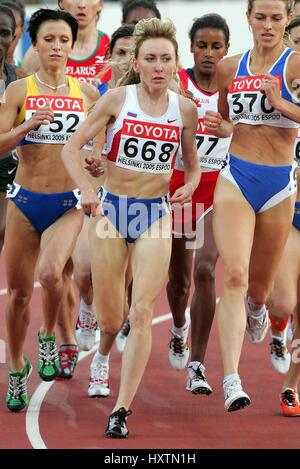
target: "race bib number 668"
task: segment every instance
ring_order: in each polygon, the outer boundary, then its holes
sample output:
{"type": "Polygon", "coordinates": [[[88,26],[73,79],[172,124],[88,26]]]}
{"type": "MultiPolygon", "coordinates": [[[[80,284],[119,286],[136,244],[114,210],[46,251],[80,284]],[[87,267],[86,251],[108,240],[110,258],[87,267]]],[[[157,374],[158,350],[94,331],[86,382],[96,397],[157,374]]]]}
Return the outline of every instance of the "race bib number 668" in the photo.
{"type": "Polygon", "coordinates": [[[118,155],[116,165],[123,168],[137,171],[153,173],[164,173],[169,172],[172,168],[172,163],[178,149],[180,140],[180,127],[164,124],[138,121],[133,121],[129,119],[124,119],[123,126],[121,133],[118,155]]]}

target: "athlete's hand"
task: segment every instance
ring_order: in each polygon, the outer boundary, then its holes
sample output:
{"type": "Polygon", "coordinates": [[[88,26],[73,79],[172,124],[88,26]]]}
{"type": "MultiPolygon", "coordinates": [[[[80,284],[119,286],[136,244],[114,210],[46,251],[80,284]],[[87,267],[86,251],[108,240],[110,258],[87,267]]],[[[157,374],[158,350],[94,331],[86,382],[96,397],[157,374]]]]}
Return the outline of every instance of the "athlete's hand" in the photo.
{"type": "Polygon", "coordinates": [[[86,165],[85,167],[93,177],[98,177],[104,174],[104,169],[102,165],[101,160],[97,158],[89,156],[90,157],[86,157],[85,160],[86,165]]]}
{"type": "Polygon", "coordinates": [[[48,104],[44,106],[39,108],[35,111],[30,119],[25,123],[27,126],[27,132],[38,129],[40,125],[49,125],[54,119],[54,113],[49,105],[48,104]]]}
{"type": "Polygon", "coordinates": [[[206,129],[209,133],[213,134],[218,131],[222,123],[222,116],[219,112],[211,111],[206,111],[205,115],[204,116],[204,124],[206,129]]]}
{"type": "Polygon", "coordinates": [[[200,99],[194,96],[194,94],[189,90],[184,90],[184,96],[190,99],[197,105],[200,103],[200,99]]]}
{"type": "Polygon", "coordinates": [[[173,195],[170,199],[170,203],[173,204],[178,204],[182,205],[188,203],[192,201],[192,196],[194,191],[191,183],[188,183],[183,186],[177,189],[173,195]]]}
{"type": "Polygon", "coordinates": [[[94,217],[99,215],[104,216],[104,212],[101,203],[94,190],[90,189],[88,189],[90,190],[82,191],[81,195],[81,199],[80,203],[85,213],[94,217]]]}
{"type": "Polygon", "coordinates": [[[260,91],[265,94],[267,98],[270,105],[276,109],[276,106],[279,100],[281,100],[280,89],[280,80],[276,77],[270,74],[268,74],[263,78],[260,90],[260,91]]]}

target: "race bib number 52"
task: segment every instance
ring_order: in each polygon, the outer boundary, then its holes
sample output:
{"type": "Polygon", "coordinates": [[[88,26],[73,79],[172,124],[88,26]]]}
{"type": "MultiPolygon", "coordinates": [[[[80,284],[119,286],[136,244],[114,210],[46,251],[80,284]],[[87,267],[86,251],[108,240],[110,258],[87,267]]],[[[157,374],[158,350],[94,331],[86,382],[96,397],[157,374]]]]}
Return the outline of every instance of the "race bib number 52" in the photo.
{"type": "Polygon", "coordinates": [[[54,113],[54,120],[48,125],[41,125],[28,133],[25,138],[27,142],[38,143],[64,144],[68,141],[72,134],[76,131],[80,124],[84,119],[85,116],[82,98],[74,98],[66,96],[28,96],[26,103],[26,112],[25,114],[26,120],[29,120],[38,108],[45,106],[48,102],[54,113]]]}

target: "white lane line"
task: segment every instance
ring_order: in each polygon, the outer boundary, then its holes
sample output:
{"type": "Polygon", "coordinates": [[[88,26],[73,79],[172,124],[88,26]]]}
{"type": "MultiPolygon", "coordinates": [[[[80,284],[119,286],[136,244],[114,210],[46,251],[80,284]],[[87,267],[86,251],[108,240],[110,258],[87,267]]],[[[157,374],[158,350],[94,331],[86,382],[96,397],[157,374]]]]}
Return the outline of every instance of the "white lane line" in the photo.
{"type": "MultiPolygon", "coordinates": [[[[33,449],[47,449],[44,441],[41,435],[39,425],[39,415],[41,407],[46,395],[56,381],[52,381],[50,382],[42,382],[37,388],[33,394],[30,400],[29,405],[27,409],[26,416],[26,432],[31,445],[32,445],[33,449]]],[[[172,318],[172,313],[168,313],[163,315],[156,317],[152,320],[152,325],[156,325],[168,320],[172,318]]],[[[88,356],[95,352],[98,348],[99,340],[98,340],[90,351],[84,352],[80,352],[79,355],[78,362],[84,359],[88,356]]]]}
{"type": "MultiPolygon", "coordinates": [[[[7,288],[2,288],[4,289],[0,289],[0,296],[6,295],[7,293],[7,288]]],[[[37,281],[35,282],[34,283],[34,288],[40,288],[41,286],[41,284],[37,281]]]]}

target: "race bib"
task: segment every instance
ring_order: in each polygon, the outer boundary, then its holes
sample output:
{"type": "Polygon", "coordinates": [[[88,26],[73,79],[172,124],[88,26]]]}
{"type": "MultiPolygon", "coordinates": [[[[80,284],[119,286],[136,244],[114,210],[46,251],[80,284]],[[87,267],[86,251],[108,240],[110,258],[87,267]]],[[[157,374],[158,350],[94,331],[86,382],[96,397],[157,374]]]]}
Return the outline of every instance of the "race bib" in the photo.
{"type": "MultiPolygon", "coordinates": [[[[277,121],[279,124],[281,120],[281,113],[274,109],[269,103],[266,95],[260,91],[264,75],[258,76],[250,76],[235,78],[233,80],[228,93],[228,100],[230,112],[230,118],[234,125],[241,122],[253,125],[265,124],[268,122],[277,121]]],[[[282,77],[277,77],[280,82],[280,92],[282,89],[282,77]]]]}
{"type": "MultiPolygon", "coordinates": [[[[196,138],[197,150],[198,157],[200,164],[204,171],[216,171],[221,169],[225,159],[226,161],[226,156],[230,142],[231,138],[219,138],[209,133],[206,129],[204,123],[204,119],[200,118],[198,121],[198,127],[195,138],[196,138]]],[[[176,161],[176,169],[184,170],[184,165],[183,161],[181,148],[180,147],[179,164],[176,161]]]]}
{"type": "Polygon", "coordinates": [[[47,125],[41,125],[37,128],[31,131],[26,135],[25,140],[29,142],[36,143],[64,144],[68,142],[73,133],[77,130],[81,122],[85,119],[85,115],[83,101],[81,98],[74,98],[66,96],[41,96],[27,96],[26,105],[25,119],[29,120],[38,109],[46,105],[48,100],[50,106],[54,113],[54,121],[47,125]]]}
{"type": "Polygon", "coordinates": [[[125,169],[130,169],[136,171],[152,173],[167,173],[173,168],[173,160],[179,147],[180,137],[180,127],[171,125],[147,122],[135,121],[129,119],[125,119],[123,125],[120,138],[120,142],[118,154],[116,161],[116,165],[125,169]]]}

